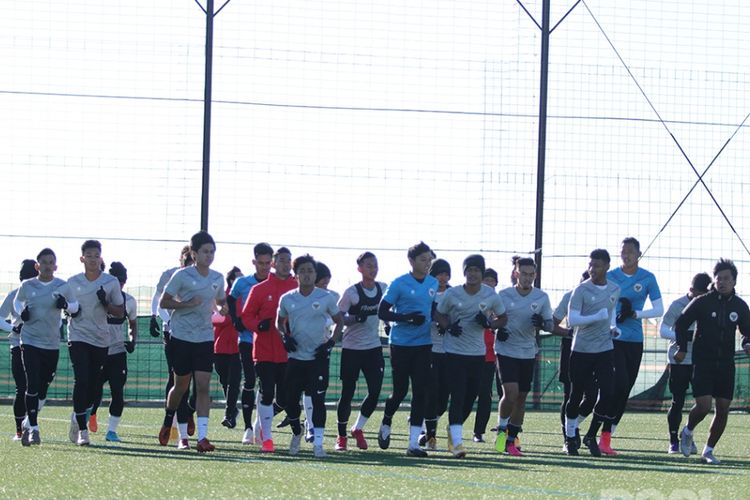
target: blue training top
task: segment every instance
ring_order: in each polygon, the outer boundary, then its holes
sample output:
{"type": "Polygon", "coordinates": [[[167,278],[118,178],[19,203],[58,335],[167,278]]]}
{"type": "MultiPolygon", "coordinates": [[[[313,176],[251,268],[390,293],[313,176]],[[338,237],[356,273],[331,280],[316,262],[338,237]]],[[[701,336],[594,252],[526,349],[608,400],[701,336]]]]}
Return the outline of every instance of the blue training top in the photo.
{"type": "MultiPolygon", "coordinates": [[[[247,276],[243,276],[235,280],[229,294],[237,300],[237,317],[241,316],[242,308],[243,308],[252,287],[259,283],[254,274],[247,276]]],[[[253,343],[253,332],[247,330],[239,331],[239,342],[253,343]]]]}
{"type": "MultiPolygon", "coordinates": [[[[647,296],[651,302],[661,298],[660,290],[655,277],[652,273],[639,267],[633,276],[627,276],[619,267],[610,271],[607,274],[607,279],[621,287],[620,297],[630,299],[634,311],[642,311],[646,300],[647,296]]],[[[623,323],[619,323],[618,326],[622,333],[616,340],[627,342],[638,342],[642,343],[644,339],[643,334],[642,319],[627,318],[623,323]]],[[[617,308],[617,312],[619,313],[621,305],[618,301],[617,308]]]]}
{"type": "Polygon", "coordinates": [[[417,312],[425,315],[425,322],[418,326],[406,323],[396,322],[392,325],[389,341],[390,345],[403,346],[420,346],[432,344],[430,330],[432,310],[432,306],[436,296],[439,284],[435,277],[427,275],[421,283],[409,273],[395,279],[388,288],[383,300],[392,305],[394,313],[405,314],[417,312]]]}

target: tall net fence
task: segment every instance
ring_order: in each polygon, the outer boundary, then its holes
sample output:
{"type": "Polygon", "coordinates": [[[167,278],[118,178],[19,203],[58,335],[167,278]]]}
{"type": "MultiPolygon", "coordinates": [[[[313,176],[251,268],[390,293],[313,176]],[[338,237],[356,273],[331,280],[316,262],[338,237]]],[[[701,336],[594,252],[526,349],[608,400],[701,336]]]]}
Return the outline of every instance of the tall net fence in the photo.
{"type": "MultiPolygon", "coordinates": [[[[309,252],[333,269],[331,288],[340,291],[358,279],[354,259],[366,248],[378,254],[383,282],[406,272],[405,248],[422,239],[454,265],[454,284],[460,281],[460,262],[467,253],[482,252],[506,287],[510,255],[535,252],[542,1],[403,2],[391,1],[231,1],[214,17],[213,102],[208,228],[219,244],[215,268],[223,272],[236,265],[251,273],[251,247],[258,241],[290,246],[295,254],[309,252]]],[[[750,238],[747,116],[750,111],[747,51],[749,13],[741,1],[608,1],[552,2],[542,245],[542,285],[555,303],[577,280],[593,247],[608,248],[615,259],[623,236],[637,236],[646,252],[641,264],[656,274],[667,305],[686,291],[692,274],[708,270],[719,255],[734,258],[741,272],[737,290],[743,295],[749,259],[744,240],[750,238]]],[[[58,253],[59,277],[80,272],[79,244],[92,236],[103,241],[105,261],[121,260],[129,269],[128,291],[139,299],[139,314],[147,317],[154,286],[164,268],[175,266],[181,245],[199,228],[201,201],[205,16],[196,1],[146,1],[30,0],[10,7],[0,21],[0,55],[5,63],[0,85],[4,222],[0,229],[0,295],[16,287],[19,263],[48,245],[58,253]]],[[[647,330],[646,354],[634,396],[654,388],[664,370],[665,346],[652,323],[647,330]]],[[[137,350],[137,370],[163,370],[158,341],[137,350]]],[[[150,399],[159,393],[159,382],[140,383],[133,373],[129,398],[150,399]]],[[[541,381],[540,392],[554,376],[555,345],[541,355],[550,376],[541,381]]],[[[8,371],[2,368],[0,396],[13,393],[8,371]]],[[[750,376],[744,363],[737,372],[747,387],[750,376]]],[[[750,406],[746,392],[738,394],[738,405],[750,406]]]]}

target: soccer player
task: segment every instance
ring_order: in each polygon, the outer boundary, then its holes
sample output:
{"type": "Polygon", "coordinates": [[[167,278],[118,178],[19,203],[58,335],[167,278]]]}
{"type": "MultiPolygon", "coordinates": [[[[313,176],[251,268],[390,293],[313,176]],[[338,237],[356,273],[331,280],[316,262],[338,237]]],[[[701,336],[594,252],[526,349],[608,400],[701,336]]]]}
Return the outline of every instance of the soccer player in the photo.
{"type": "MultiPolygon", "coordinates": [[[[689,339],[685,358],[678,364],[674,358],[679,349],[674,328],[675,322],[685,308],[693,298],[707,293],[712,278],[706,273],[698,273],[693,278],[688,293],[673,302],[669,307],[663,319],[660,329],[660,336],[670,341],[667,352],[669,373],[669,388],[672,395],[672,402],[667,416],[670,444],[667,453],[674,454],[679,453],[679,431],[686,394],[691,382],[693,368],[692,363],[692,339],[695,325],[691,325],[688,334],[689,339]]],[[[697,454],[697,450],[693,443],[692,454],[697,454]]]]}
{"type": "MultiPolygon", "coordinates": [[[[91,413],[89,424],[90,431],[94,432],[93,423],[102,398],[104,383],[109,383],[111,398],[109,409],[109,415],[108,430],[105,436],[105,440],[111,442],[121,442],[117,430],[124,408],[124,389],[127,379],[127,354],[134,353],[137,337],[137,302],[133,296],[122,291],[125,307],[125,317],[117,317],[107,316],[111,339],[101,378],[97,386],[97,392],[91,413]],[[127,340],[123,340],[123,324],[127,321],[129,330],[127,340]]],[[[122,290],[127,281],[127,270],[121,262],[112,262],[108,272],[117,279],[122,290]]]]}
{"type": "Polygon", "coordinates": [[[611,447],[611,436],[622,417],[626,407],[630,392],[637,378],[643,353],[643,319],[660,317],[664,313],[661,295],[655,276],[647,270],[639,267],[640,251],[640,243],[634,237],[627,237],[622,241],[621,248],[622,265],[608,272],[607,279],[618,285],[621,290],[617,313],[617,325],[621,333],[614,341],[615,379],[615,391],[613,412],[615,419],[611,422],[605,423],[599,444],[602,453],[609,455],[617,454],[611,447]],[[651,301],[651,309],[643,309],[647,298],[651,301]]]}
{"type": "Polygon", "coordinates": [[[579,446],[577,441],[579,408],[585,390],[593,378],[597,380],[599,393],[589,431],[583,441],[593,456],[602,456],[595,437],[602,423],[612,421],[612,404],[614,385],[613,332],[618,332],[613,326],[615,322],[615,308],[619,298],[620,289],[615,283],[608,281],[607,274],[610,264],[610,255],[605,249],[596,249],[591,252],[588,270],[590,278],[577,286],[572,293],[567,314],[569,325],[574,328],[569,365],[571,388],[566,410],[565,422],[567,441],[566,451],[568,455],[578,455],[579,446]]]}
{"type": "Polygon", "coordinates": [[[123,296],[117,279],[102,271],[101,244],[98,240],[87,240],[82,244],[80,261],[84,264],[84,272],[72,277],[67,281],[80,306],[78,313],[72,315],[68,327],[69,353],[74,373],[73,410],[69,432],[69,440],[81,446],[89,445],[90,441],[87,420],[98,392],[97,383],[99,382],[111,340],[107,316],[123,317],[125,313],[123,296]]]}
{"type": "MultiPolygon", "coordinates": [[[[484,340],[486,348],[485,355],[485,361],[480,378],[479,392],[477,398],[477,405],[474,428],[473,441],[479,443],[485,442],[483,437],[492,411],[492,387],[495,379],[496,367],[496,358],[494,350],[495,334],[492,329],[486,328],[484,334],[484,340]]],[[[498,274],[493,268],[488,268],[484,271],[482,282],[494,290],[497,286],[498,282],[498,274]]],[[[473,404],[466,406],[466,419],[470,415],[473,404]]]]}
{"type": "Polygon", "coordinates": [[[295,258],[293,265],[294,272],[299,284],[297,289],[286,293],[280,298],[276,320],[276,327],[280,334],[279,338],[289,355],[286,375],[287,403],[286,411],[293,434],[289,450],[292,455],[298,454],[302,435],[299,400],[304,390],[312,399],[313,410],[312,415],[314,431],[314,457],[323,458],[327,455],[323,448],[323,440],[326,417],[325,396],[329,381],[329,368],[330,354],[336,340],[340,338],[344,326],[342,314],[338,311],[337,296],[326,290],[315,286],[316,278],[315,261],[309,254],[295,258]],[[328,322],[330,318],[336,325],[333,336],[329,337],[328,322]]]}
{"type": "Polygon", "coordinates": [[[255,443],[255,431],[259,436],[260,428],[257,422],[253,423],[253,409],[256,402],[255,386],[256,382],[255,366],[253,360],[253,333],[242,322],[240,317],[252,287],[266,280],[270,272],[274,251],[268,243],[258,243],[253,248],[254,258],[251,262],[255,268],[255,273],[237,278],[232,286],[227,300],[230,315],[239,334],[239,342],[238,346],[243,375],[243,384],[241,397],[242,413],[245,431],[242,440],[242,444],[261,444],[260,442],[255,443]]]}
{"type": "MultiPolygon", "coordinates": [[[[230,429],[236,428],[236,419],[239,413],[237,406],[241,376],[241,364],[238,345],[238,333],[235,327],[235,322],[229,314],[224,316],[214,314],[213,318],[214,340],[214,365],[220,380],[225,398],[225,414],[221,424],[230,429]]],[[[243,276],[241,270],[235,266],[226,275],[227,289],[226,287],[227,301],[229,303],[229,293],[236,279],[243,276]]]]}
{"type": "Polygon", "coordinates": [[[714,290],[693,299],[678,318],[674,326],[679,349],[674,358],[677,363],[683,363],[687,355],[691,325],[695,324],[692,353],[693,371],[692,387],[695,403],[689,414],[687,425],[683,429],[680,436],[680,449],[685,456],[689,456],[694,439],[693,433],[697,425],[704,419],[711,409],[712,398],[715,403],[715,413],[710,426],[709,435],[701,456],[704,463],[719,464],[720,460],[714,456],[713,452],[726,426],[730,405],[734,395],[735,373],[734,355],[735,351],[735,336],[738,328],[742,336],[741,345],[746,354],[750,356],[750,311],[747,305],[735,292],[737,269],[730,259],[720,259],[713,268],[714,290]]]}
{"type": "Polygon", "coordinates": [[[389,338],[391,357],[393,392],[386,400],[384,414],[378,436],[379,447],[386,450],[390,444],[392,418],[408,391],[410,381],[412,388],[409,439],[406,455],[414,457],[426,457],[427,453],[419,447],[418,440],[424,418],[425,398],[430,370],[431,340],[430,327],[434,302],[438,287],[438,280],[428,274],[433,257],[431,249],[423,241],[408,249],[407,255],[411,268],[410,272],[395,279],[388,288],[386,294],[379,305],[378,316],[383,321],[395,323],[392,327],[389,338]]]}
{"type": "Polygon", "coordinates": [[[346,451],[348,423],[351,412],[351,404],[360,374],[364,376],[367,387],[367,394],[361,403],[356,422],[350,431],[359,449],[366,450],[368,446],[363,430],[366,423],[374,411],[379,400],[384,374],[384,357],[379,333],[378,306],[388,286],[384,283],[376,281],[379,268],[376,256],[367,250],[356,258],[358,272],[362,275],[361,281],[345,290],[338,304],[338,308],[344,315],[343,319],[345,326],[343,333],[340,368],[341,394],[337,406],[337,426],[338,434],[335,450],[346,451]]]}
{"type": "MultiPolygon", "coordinates": [[[[220,314],[226,315],[227,311],[222,275],[210,268],[215,256],[216,246],[210,234],[202,230],[190,238],[190,249],[195,265],[176,271],[166,286],[159,304],[161,308],[174,310],[170,319],[171,337],[170,342],[172,351],[175,382],[167,398],[163,425],[159,433],[159,443],[163,446],[168,445],[171,426],[179,405],[192,380],[195,380],[198,441],[196,447],[198,453],[212,452],[216,449],[207,438],[210,403],[209,389],[213,366],[213,340],[212,315],[218,305],[220,314]]],[[[177,414],[179,434],[178,449],[189,449],[187,421],[177,414]]]]}
{"type": "Polygon", "coordinates": [[[446,290],[442,299],[437,306],[436,318],[446,332],[443,344],[445,351],[445,368],[449,375],[450,396],[448,438],[448,450],[457,458],[463,458],[467,455],[462,443],[463,423],[466,417],[465,406],[472,404],[478,393],[485,361],[486,347],[484,340],[484,330],[504,327],[508,320],[501,296],[495,293],[493,289],[482,283],[485,267],[484,258],[478,254],[473,254],[466,257],[463,262],[464,285],[446,290]]]}
{"type": "Polygon", "coordinates": [[[286,292],[297,288],[297,280],[291,276],[291,252],[287,247],[280,247],[273,256],[272,263],[275,273],[270,273],[266,280],[252,287],[242,310],[240,317],[244,326],[250,331],[254,332],[253,345],[253,359],[255,363],[255,372],[260,380],[260,402],[258,409],[261,431],[260,439],[263,452],[274,452],[272,429],[272,422],[274,415],[274,397],[277,406],[281,411],[285,406],[286,391],[284,385],[285,373],[288,357],[276,325],[276,315],[280,298],[286,292]]]}
{"type": "Polygon", "coordinates": [[[538,329],[553,331],[552,312],[549,298],[545,292],[533,286],[536,276],[536,264],[532,258],[521,258],[516,261],[517,284],[503,290],[499,293],[507,313],[507,325],[498,330],[495,349],[504,394],[500,402],[499,409],[500,420],[495,444],[496,450],[514,456],[522,455],[515,442],[522,427],[525,414],[525,404],[528,393],[531,389],[535,358],[538,352],[536,337],[538,329]]]}
{"type": "MultiPolygon", "coordinates": [[[[26,408],[25,404],[26,380],[24,372],[20,342],[20,333],[22,326],[22,322],[13,305],[18,290],[17,288],[10,291],[0,306],[0,330],[9,333],[8,337],[11,353],[11,367],[15,385],[15,394],[13,408],[16,431],[14,438],[17,441],[21,440],[26,421],[26,408]]],[[[24,259],[22,264],[19,276],[21,282],[39,275],[36,269],[36,262],[32,259],[24,259]]]]}

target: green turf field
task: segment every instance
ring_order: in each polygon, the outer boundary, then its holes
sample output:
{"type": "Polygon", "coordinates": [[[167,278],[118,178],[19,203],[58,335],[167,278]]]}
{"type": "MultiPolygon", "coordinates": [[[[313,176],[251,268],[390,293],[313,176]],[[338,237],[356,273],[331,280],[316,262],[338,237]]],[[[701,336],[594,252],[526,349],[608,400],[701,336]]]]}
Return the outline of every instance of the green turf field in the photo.
{"type": "MultiPolygon", "coordinates": [[[[11,407],[0,406],[3,434],[0,449],[3,477],[0,484],[1,498],[216,497],[338,497],[361,498],[379,497],[444,498],[504,497],[645,498],[748,498],[750,491],[750,415],[732,413],[726,433],[715,452],[724,462],[719,466],[703,466],[698,458],[667,454],[665,414],[627,414],[612,443],[621,453],[616,457],[595,459],[583,453],[580,457],[567,457],[560,452],[559,422],[555,413],[529,413],[521,443],[526,456],[517,459],[495,453],[491,444],[465,443],[470,453],[465,460],[455,460],[442,450],[425,459],[407,458],[404,454],[406,435],[405,410],[394,417],[394,434],[390,450],[379,450],[375,437],[381,413],[377,411],[366,432],[371,448],[367,451],[333,452],[334,436],[326,436],[327,459],[313,459],[310,445],[304,443],[300,455],[291,458],[286,452],[289,440],[289,429],[275,433],[276,454],[262,456],[257,447],[240,445],[242,430],[228,430],[219,425],[221,411],[213,411],[209,436],[218,450],[205,456],[158,445],[156,435],[163,414],[159,409],[127,407],[120,428],[121,444],[105,443],[106,409],[100,411],[100,431],[93,435],[91,447],[77,447],[67,440],[69,407],[46,407],[40,420],[43,441],[40,447],[25,448],[10,439],[13,427],[11,407]]],[[[708,431],[706,421],[696,430],[697,441],[702,444],[708,431]]],[[[335,412],[329,410],[328,431],[334,433],[335,412]]],[[[445,430],[441,422],[438,445],[445,447],[445,430]]]]}

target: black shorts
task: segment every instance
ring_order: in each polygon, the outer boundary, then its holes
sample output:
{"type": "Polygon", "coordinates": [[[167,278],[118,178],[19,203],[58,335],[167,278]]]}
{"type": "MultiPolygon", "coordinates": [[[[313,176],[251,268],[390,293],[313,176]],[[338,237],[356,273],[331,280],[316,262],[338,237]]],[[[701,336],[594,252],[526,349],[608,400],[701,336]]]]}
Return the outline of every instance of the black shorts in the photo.
{"type": "Polygon", "coordinates": [[[108,382],[112,385],[119,386],[124,386],[127,379],[127,353],[124,352],[115,354],[108,355],[105,361],[103,369],[103,379],[101,383],[108,382]]]}
{"type": "Polygon", "coordinates": [[[179,376],[184,376],[190,374],[195,371],[208,372],[213,372],[213,354],[214,344],[212,341],[195,343],[185,341],[172,337],[169,342],[172,357],[174,373],[179,376]]]}
{"type": "Polygon", "coordinates": [[[519,387],[519,392],[523,392],[528,393],[531,389],[531,383],[533,378],[534,364],[535,359],[521,359],[505,356],[498,354],[497,359],[501,379],[503,384],[510,383],[517,383],[519,387]]]}
{"type": "Polygon", "coordinates": [[[340,363],[340,380],[357,381],[361,372],[367,377],[372,373],[377,374],[378,372],[382,378],[384,371],[384,360],[382,346],[370,349],[362,350],[346,349],[342,349],[340,363]]]}
{"type": "Polygon", "coordinates": [[[564,384],[570,383],[570,379],[569,370],[572,339],[568,338],[562,338],[560,346],[559,369],[559,374],[558,381],[564,384]]]}
{"type": "Polygon", "coordinates": [[[693,368],[691,364],[669,364],[669,373],[668,386],[672,395],[680,395],[684,397],[691,383],[692,374],[693,368]]]}
{"type": "Polygon", "coordinates": [[[294,392],[294,396],[300,394],[304,391],[308,395],[313,396],[313,394],[322,395],[326,392],[329,384],[329,359],[318,359],[306,361],[289,358],[286,368],[285,381],[289,390],[294,392]]]}
{"type": "Polygon", "coordinates": [[[735,380],[735,366],[733,360],[720,363],[713,362],[693,364],[693,374],[692,378],[693,394],[694,398],[711,395],[714,398],[733,400],[735,380]]]}

